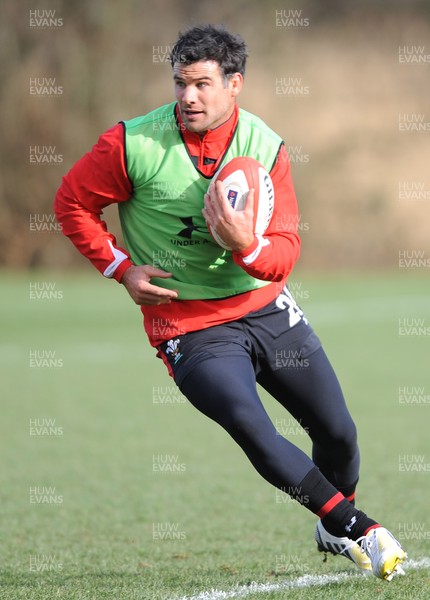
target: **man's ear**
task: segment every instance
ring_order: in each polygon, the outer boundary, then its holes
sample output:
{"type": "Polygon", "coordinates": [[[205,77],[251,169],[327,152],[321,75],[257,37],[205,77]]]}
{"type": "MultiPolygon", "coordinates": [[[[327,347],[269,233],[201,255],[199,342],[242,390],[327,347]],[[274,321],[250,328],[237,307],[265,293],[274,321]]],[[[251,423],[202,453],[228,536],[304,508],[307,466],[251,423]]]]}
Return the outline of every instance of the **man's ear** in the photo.
{"type": "Polygon", "coordinates": [[[235,73],[229,77],[229,83],[231,91],[231,93],[233,97],[237,96],[240,92],[243,86],[243,81],[244,81],[243,77],[241,73],[237,72],[238,73],[235,73]]]}

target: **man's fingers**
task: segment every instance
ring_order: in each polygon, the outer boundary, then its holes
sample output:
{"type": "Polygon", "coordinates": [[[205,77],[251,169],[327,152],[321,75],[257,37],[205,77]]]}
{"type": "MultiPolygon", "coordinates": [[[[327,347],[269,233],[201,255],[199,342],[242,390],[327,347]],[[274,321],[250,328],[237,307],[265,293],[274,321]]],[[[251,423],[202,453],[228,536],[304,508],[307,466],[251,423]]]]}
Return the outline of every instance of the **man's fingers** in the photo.
{"type": "Polygon", "coordinates": [[[220,180],[218,179],[215,183],[215,190],[219,197],[223,197],[223,196],[225,193],[225,188],[224,183],[220,180]]]}
{"type": "Polygon", "coordinates": [[[226,194],[224,183],[218,180],[215,182],[216,200],[215,205],[219,210],[222,215],[227,215],[233,211],[233,210],[229,201],[226,194]]]}
{"type": "Polygon", "coordinates": [[[172,273],[171,273],[150,265],[146,265],[144,266],[145,274],[151,277],[167,278],[172,277],[172,273]]]}
{"type": "Polygon", "coordinates": [[[128,292],[136,304],[140,305],[145,304],[156,304],[169,303],[178,297],[177,291],[161,287],[150,283],[151,277],[170,278],[172,274],[161,269],[148,265],[142,265],[140,266],[133,266],[126,270],[123,277],[122,282],[125,286],[128,292]]]}
{"type": "Polygon", "coordinates": [[[137,288],[133,290],[132,297],[136,304],[150,304],[154,305],[170,303],[170,302],[178,297],[178,294],[176,290],[170,290],[153,285],[146,282],[137,288]]]}
{"type": "Polygon", "coordinates": [[[163,297],[176,298],[178,293],[174,290],[171,290],[166,288],[162,288],[158,286],[152,284],[148,282],[143,282],[141,286],[141,290],[142,294],[147,294],[151,295],[155,297],[163,297]]]}
{"type": "Polygon", "coordinates": [[[213,211],[212,210],[213,203],[209,194],[207,192],[204,196],[204,208],[209,212],[213,211]]]}
{"type": "Polygon", "coordinates": [[[136,300],[136,304],[141,305],[153,305],[170,304],[172,300],[172,298],[168,297],[163,297],[157,296],[150,294],[143,294],[141,298],[137,301],[136,300]]]}

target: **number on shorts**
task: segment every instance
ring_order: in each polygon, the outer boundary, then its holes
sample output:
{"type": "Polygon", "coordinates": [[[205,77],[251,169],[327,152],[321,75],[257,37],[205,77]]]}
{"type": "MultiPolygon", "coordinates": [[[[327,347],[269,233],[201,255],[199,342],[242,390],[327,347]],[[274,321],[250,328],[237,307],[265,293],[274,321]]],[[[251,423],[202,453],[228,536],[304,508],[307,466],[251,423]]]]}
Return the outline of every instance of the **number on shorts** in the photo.
{"type": "Polygon", "coordinates": [[[285,286],[280,295],[277,297],[276,302],[277,307],[282,310],[288,309],[289,325],[291,328],[298,323],[302,318],[307,325],[308,322],[303,312],[297,304],[287,287],[285,286]]]}

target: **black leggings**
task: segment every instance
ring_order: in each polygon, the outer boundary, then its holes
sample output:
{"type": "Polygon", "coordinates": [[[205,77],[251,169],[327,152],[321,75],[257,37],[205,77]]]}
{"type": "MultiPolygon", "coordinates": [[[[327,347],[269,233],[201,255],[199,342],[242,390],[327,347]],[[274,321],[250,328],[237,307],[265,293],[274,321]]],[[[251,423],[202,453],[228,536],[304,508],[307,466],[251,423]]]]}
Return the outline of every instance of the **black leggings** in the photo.
{"type": "Polygon", "coordinates": [[[307,368],[273,370],[266,366],[258,371],[257,382],[283,405],[308,433],[312,441],[312,461],[306,454],[278,432],[268,415],[257,393],[255,372],[250,356],[215,356],[199,362],[187,373],[180,386],[183,393],[196,408],[211,419],[220,424],[242,448],[257,471],[269,482],[278,488],[285,491],[298,485],[315,465],[337,489],[347,488],[357,482],[359,466],[359,453],[355,426],[346,406],[338,380],[321,346],[307,358],[307,368]]]}

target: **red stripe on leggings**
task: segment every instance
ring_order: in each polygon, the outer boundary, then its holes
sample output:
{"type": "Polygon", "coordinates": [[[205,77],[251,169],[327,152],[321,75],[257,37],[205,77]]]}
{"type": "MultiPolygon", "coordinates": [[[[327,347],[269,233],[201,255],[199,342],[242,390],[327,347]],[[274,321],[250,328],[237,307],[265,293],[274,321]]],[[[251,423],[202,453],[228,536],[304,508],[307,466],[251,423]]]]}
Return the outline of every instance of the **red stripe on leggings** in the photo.
{"type": "Polygon", "coordinates": [[[340,492],[338,492],[320,508],[318,512],[316,513],[318,517],[322,518],[326,516],[333,508],[343,500],[345,499],[344,495],[340,492]]]}
{"type": "Polygon", "coordinates": [[[364,535],[368,535],[366,534],[373,529],[379,528],[383,526],[380,526],[382,525],[377,524],[373,525],[369,527],[365,530],[364,535]]]}

